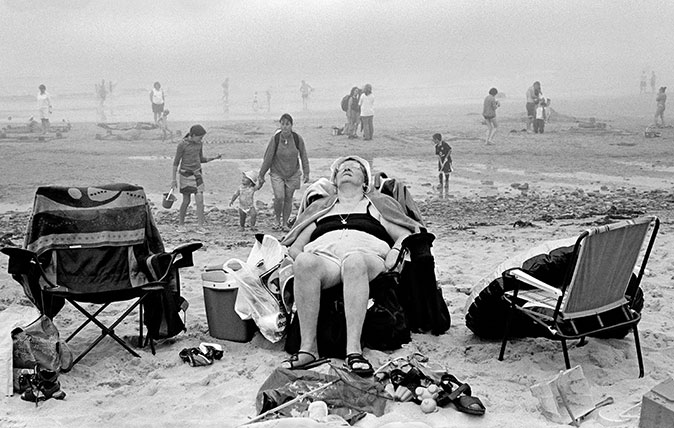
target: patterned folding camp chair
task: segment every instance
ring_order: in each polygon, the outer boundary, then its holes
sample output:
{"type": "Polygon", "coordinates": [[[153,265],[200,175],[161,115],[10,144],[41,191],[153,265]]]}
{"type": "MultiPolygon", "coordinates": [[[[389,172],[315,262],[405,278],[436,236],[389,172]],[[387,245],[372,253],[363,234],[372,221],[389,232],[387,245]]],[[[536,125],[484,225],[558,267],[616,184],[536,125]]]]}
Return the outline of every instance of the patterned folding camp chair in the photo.
{"type": "Polygon", "coordinates": [[[73,364],[77,363],[108,335],[134,356],[140,357],[126,342],[115,333],[115,329],[135,308],[139,307],[139,347],[143,346],[143,304],[150,302],[161,302],[161,298],[149,300],[153,293],[180,293],[179,268],[193,265],[192,253],[201,247],[201,243],[185,244],[168,253],[164,252],[164,247],[153,220],[145,194],[141,187],[127,184],[113,184],[96,187],[78,187],[44,186],[37,189],[32,214],[28,225],[24,248],[6,247],[1,251],[9,256],[8,271],[22,285],[27,296],[42,313],[53,318],[68,301],[87,318],[65,341],[70,342],[88,323],[94,323],[102,332],[87,348],[76,357],[73,364]],[[130,301],[131,305],[120,313],[113,322],[106,325],[99,315],[112,303],[130,301]],[[80,303],[100,305],[95,311],[80,303]]]}
{"type": "Polygon", "coordinates": [[[568,269],[561,289],[553,287],[533,277],[520,268],[510,269],[503,273],[504,284],[509,283],[514,291],[505,293],[504,298],[511,304],[498,360],[503,360],[512,317],[516,310],[548,329],[549,338],[561,341],[566,368],[570,368],[566,339],[580,339],[583,344],[586,336],[622,328],[631,328],[634,336],[639,366],[639,378],[644,376],[643,362],[637,327],[641,314],[633,309],[633,296],[626,298],[626,291],[640,256],[641,262],[636,279],[638,287],[642,278],[659,226],[658,217],[644,217],[594,228],[583,232],[575,243],[573,260],[568,269]],[[524,290],[520,287],[529,288],[533,290],[524,290]],[[647,241],[646,249],[641,252],[647,241]]]}

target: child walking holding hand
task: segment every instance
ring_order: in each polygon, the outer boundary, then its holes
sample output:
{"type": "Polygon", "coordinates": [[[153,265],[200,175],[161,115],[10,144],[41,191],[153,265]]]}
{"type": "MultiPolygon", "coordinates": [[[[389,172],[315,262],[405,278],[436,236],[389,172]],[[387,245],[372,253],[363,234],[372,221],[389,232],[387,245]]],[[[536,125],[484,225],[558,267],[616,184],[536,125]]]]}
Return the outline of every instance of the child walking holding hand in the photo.
{"type": "Polygon", "coordinates": [[[433,134],[433,141],[435,145],[435,152],[438,157],[438,175],[439,183],[438,188],[440,192],[440,197],[442,198],[447,196],[449,187],[449,178],[452,170],[451,146],[442,139],[442,135],[439,133],[433,134]]]}
{"type": "Polygon", "coordinates": [[[244,232],[247,216],[250,216],[250,226],[251,230],[255,230],[257,212],[256,211],[254,197],[257,185],[257,171],[247,171],[242,174],[241,184],[239,188],[232,197],[229,205],[232,206],[237,199],[239,200],[238,208],[240,224],[239,230],[244,232]]]}

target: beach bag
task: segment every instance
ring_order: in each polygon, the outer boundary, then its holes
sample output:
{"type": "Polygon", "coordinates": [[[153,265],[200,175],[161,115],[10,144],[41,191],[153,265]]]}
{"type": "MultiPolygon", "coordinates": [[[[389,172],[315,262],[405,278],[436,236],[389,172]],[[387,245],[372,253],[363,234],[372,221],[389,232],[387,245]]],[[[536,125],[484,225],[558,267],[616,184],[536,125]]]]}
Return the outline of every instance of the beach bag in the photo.
{"type": "MultiPolygon", "coordinates": [[[[144,323],[147,328],[148,337],[155,339],[164,339],[173,337],[186,330],[184,319],[180,314],[181,310],[185,315],[189,304],[179,293],[177,285],[174,286],[168,285],[160,292],[150,294],[142,301],[144,323]]],[[[158,280],[159,272],[165,272],[171,260],[170,254],[163,253],[148,257],[146,260],[147,274],[154,281],[158,280]]],[[[175,280],[171,277],[170,284],[175,284],[175,280]]]]}
{"type": "Polygon", "coordinates": [[[57,372],[65,372],[71,369],[73,364],[73,355],[67,343],[61,339],[58,330],[50,318],[42,314],[39,318],[24,328],[17,328],[12,331],[13,351],[13,367],[18,369],[23,368],[33,369],[37,366],[41,369],[57,372]]]}
{"type": "Polygon", "coordinates": [[[398,290],[398,296],[404,308],[411,331],[422,333],[431,333],[437,336],[444,333],[451,327],[451,320],[449,311],[436,280],[434,258],[431,252],[431,247],[435,236],[423,230],[419,233],[410,235],[403,241],[402,246],[408,250],[410,255],[410,261],[405,261],[401,275],[401,285],[398,290]]]}
{"type": "Polygon", "coordinates": [[[342,98],[341,103],[341,107],[344,112],[346,112],[348,111],[349,99],[351,96],[352,95],[348,94],[342,98]]]}
{"type": "Polygon", "coordinates": [[[186,330],[185,323],[179,312],[186,313],[189,303],[175,291],[165,289],[158,293],[152,293],[143,301],[144,311],[144,322],[147,328],[147,336],[153,339],[164,339],[173,337],[186,330]]]}
{"type": "Polygon", "coordinates": [[[281,297],[265,286],[255,268],[236,258],[232,258],[226,261],[223,265],[224,272],[234,279],[238,287],[238,291],[234,309],[242,320],[253,319],[263,336],[272,343],[278,342],[284,337],[287,323],[286,315],[281,302],[281,297]]]}
{"type": "Polygon", "coordinates": [[[384,351],[399,349],[404,344],[409,343],[411,339],[410,332],[404,310],[398,299],[397,290],[400,283],[400,276],[398,272],[385,272],[376,277],[370,284],[370,294],[373,300],[373,304],[367,311],[363,328],[362,337],[363,344],[369,348],[384,351]]]}

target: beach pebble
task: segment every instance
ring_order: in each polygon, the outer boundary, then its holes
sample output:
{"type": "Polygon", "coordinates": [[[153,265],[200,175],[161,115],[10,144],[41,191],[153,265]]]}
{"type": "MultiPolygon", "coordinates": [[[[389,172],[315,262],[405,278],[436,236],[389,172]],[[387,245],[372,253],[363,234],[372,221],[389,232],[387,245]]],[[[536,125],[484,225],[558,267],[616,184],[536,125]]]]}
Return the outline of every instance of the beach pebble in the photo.
{"type": "Polygon", "coordinates": [[[431,413],[435,411],[436,411],[437,407],[436,401],[434,399],[430,398],[425,398],[421,403],[421,410],[425,413],[431,413]]]}

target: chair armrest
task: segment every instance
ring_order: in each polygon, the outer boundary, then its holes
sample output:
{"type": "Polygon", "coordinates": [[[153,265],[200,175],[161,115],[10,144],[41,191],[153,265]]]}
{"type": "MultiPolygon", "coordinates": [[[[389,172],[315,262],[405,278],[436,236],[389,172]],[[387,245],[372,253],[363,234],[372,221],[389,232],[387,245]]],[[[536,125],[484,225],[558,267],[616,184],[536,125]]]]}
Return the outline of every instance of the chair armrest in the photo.
{"type": "Polygon", "coordinates": [[[37,255],[32,251],[16,247],[3,247],[0,251],[8,256],[9,256],[8,273],[13,274],[26,274],[35,268],[37,263],[37,255]]]}
{"type": "Polygon", "coordinates": [[[8,273],[14,275],[26,275],[36,272],[44,279],[49,288],[56,288],[59,286],[53,283],[48,277],[39,261],[37,254],[34,252],[26,249],[15,247],[3,247],[0,251],[1,252],[9,256],[8,269],[8,273]]]}
{"type": "Polygon", "coordinates": [[[504,275],[517,279],[519,281],[544,291],[553,294],[558,297],[562,295],[562,291],[559,289],[549,285],[535,278],[521,269],[515,268],[504,272],[504,275]]]}
{"type": "Polygon", "coordinates": [[[203,244],[199,242],[192,242],[194,243],[183,244],[177,247],[171,252],[172,260],[171,266],[176,268],[189,267],[194,265],[193,260],[193,252],[201,248],[203,244]]]}

